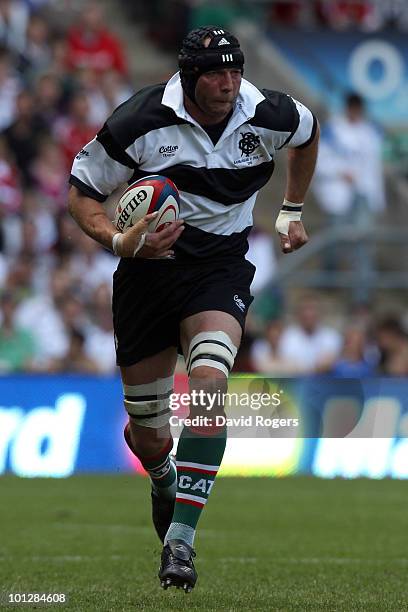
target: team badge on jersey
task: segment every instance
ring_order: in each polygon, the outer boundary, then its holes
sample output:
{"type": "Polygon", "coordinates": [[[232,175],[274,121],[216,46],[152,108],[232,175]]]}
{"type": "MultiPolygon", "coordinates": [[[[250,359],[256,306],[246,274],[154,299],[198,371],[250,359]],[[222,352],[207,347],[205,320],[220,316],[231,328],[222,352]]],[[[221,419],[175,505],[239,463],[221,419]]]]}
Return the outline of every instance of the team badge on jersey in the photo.
{"type": "Polygon", "coordinates": [[[251,132],[241,133],[242,137],[238,144],[239,148],[241,151],[241,156],[246,155],[244,156],[248,157],[253,154],[258,147],[260,143],[260,137],[251,132]]]}

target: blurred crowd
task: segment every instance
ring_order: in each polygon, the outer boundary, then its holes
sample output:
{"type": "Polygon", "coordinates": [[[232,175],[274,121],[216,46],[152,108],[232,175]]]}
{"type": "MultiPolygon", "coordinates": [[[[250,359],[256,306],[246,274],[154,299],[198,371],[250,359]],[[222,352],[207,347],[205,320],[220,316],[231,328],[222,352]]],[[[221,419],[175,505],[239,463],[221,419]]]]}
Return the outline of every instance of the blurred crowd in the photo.
{"type": "MultiPolygon", "coordinates": [[[[118,259],[82,233],[66,211],[68,178],[73,158],[94,135],[114,108],[132,94],[125,54],[120,41],[108,28],[100,3],[92,0],[0,0],[0,372],[64,372],[112,374],[116,371],[111,312],[111,281],[118,259]]],[[[408,340],[402,320],[392,315],[376,322],[363,307],[332,327],[323,323],[326,319],[315,297],[302,298],[291,316],[287,318],[284,298],[275,287],[266,297],[267,310],[256,320],[256,308],[236,363],[236,370],[292,375],[327,372],[335,376],[408,375],[408,340]]],[[[323,159],[318,166],[316,189],[324,194],[325,179],[338,172],[338,208],[324,211],[337,219],[355,204],[355,195],[363,192],[338,154],[335,167],[325,168],[323,159]]],[[[258,312],[263,309],[261,295],[270,284],[276,265],[271,236],[255,230],[251,236],[250,255],[254,261],[261,260],[253,286],[258,312]]],[[[371,146],[376,137],[365,121],[360,100],[351,99],[355,117],[351,117],[350,135],[371,138],[371,146]]],[[[334,144],[338,131],[332,122],[323,146],[341,149],[334,144]]],[[[375,191],[381,202],[381,184],[375,191]]],[[[353,159],[350,168],[362,166],[353,159]]],[[[207,9],[216,6],[209,1],[207,9]]]]}
{"type": "Polygon", "coordinates": [[[406,329],[407,320],[402,317],[392,314],[375,317],[368,305],[354,306],[349,313],[336,308],[338,317],[334,323],[330,323],[330,317],[325,313],[321,295],[305,295],[300,298],[288,316],[281,303],[270,317],[263,321],[261,334],[255,320],[250,318],[246,337],[235,364],[235,371],[257,372],[279,377],[313,375],[323,375],[339,378],[360,378],[376,376],[388,376],[399,377],[408,376],[408,335],[406,329]]]}
{"type": "Polygon", "coordinates": [[[302,27],[322,27],[337,30],[356,29],[364,31],[376,31],[388,27],[395,27],[402,30],[408,30],[408,6],[405,0],[316,0],[312,1],[304,0],[276,0],[267,3],[269,20],[272,25],[280,25],[302,27]]]}
{"type": "Polygon", "coordinates": [[[190,29],[213,23],[226,28],[230,28],[235,19],[252,18],[266,26],[291,27],[312,29],[321,28],[337,30],[347,30],[376,31],[389,27],[404,31],[408,30],[408,3],[404,0],[165,0],[150,0],[146,2],[142,0],[121,0],[123,10],[133,19],[147,23],[151,38],[164,49],[177,50],[183,37],[190,29]]]}
{"type": "Polygon", "coordinates": [[[0,0],[0,300],[0,371],[74,371],[110,374],[116,370],[111,317],[111,281],[117,263],[116,258],[82,233],[67,213],[68,179],[73,158],[96,133],[112,110],[131,95],[126,58],[120,39],[109,30],[100,3],[95,1],[65,0],[0,0]]]}

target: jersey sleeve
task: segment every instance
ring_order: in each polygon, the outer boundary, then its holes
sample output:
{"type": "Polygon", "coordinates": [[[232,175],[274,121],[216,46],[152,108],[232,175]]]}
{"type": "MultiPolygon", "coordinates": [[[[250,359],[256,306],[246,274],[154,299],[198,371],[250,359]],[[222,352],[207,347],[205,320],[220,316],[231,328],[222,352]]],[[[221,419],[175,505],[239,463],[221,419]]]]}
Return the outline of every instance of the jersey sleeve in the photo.
{"type": "Polygon", "coordinates": [[[314,115],[308,108],[298,101],[290,97],[291,100],[294,106],[295,119],[294,128],[291,133],[290,137],[284,145],[291,148],[303,148],[309,145],[313,140],[315,136],[317,128],[317,121],[314,115]]]}
{"type": "Polygon", "coordinates": [[[111,193],[121,184],[129,180],[137,166],[137,162],[130,157],[120,146],[114,138],[106,123],[96,136],[96,137],[81,149],[74,159],[69,182],[80,190],[84,195],[103,203],[111,193]]]}
{"type": "Polygon", "coordinates": [[[285,147],[302,148],[311,143],[314,138],[317,127],[317,121],[312,112],[305,106],[287,94],[273,90],[263,89],[262,93],[265,97],[265,101],[259,105],[253,120],[250,121],[253,125],[265,128],[270,132],[271,138],[271,144],[275,150],[279,150],[285,147]]]}

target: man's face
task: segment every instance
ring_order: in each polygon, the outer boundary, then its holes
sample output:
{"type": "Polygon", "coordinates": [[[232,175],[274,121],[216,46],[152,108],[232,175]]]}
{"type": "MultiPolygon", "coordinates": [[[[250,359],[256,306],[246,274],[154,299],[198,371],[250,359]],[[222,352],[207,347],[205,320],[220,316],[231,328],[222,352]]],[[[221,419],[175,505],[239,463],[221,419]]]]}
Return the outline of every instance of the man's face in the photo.
{"type": "Polygon", "coordinates": [[[364,117],[364,109],[362,105],[358,104],[349,104],[346,108],[346,114],[350,122],[354,123],[357,122],[361,121],[364,117]]]}
{"type": "Polygon", "coordinates": [[[215,118],[219,117],[223,118],[230,112],[233,107],[239,92],[242,78],[241,70],[235,68],[229,69],[221,69],[208,72],[201,75],[198,80],[195,91],[196,101],[201,110],[210,116],[215,118]]]}

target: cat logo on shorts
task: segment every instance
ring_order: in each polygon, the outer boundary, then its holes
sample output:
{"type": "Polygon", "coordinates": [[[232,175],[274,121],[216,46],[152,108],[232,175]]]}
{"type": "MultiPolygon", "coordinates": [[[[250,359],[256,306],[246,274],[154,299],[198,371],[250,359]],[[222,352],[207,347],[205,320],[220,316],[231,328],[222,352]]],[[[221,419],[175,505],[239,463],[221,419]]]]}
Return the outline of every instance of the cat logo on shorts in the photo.
{"type": "Polygon", "coordinates": [[[239,142],[238,145],[241,152],[241,156],[245,154],[246,157],[249,157],[258,147],[260,143],[260,137],[251,132],[241,133],[242,138],[239,142]]]}

